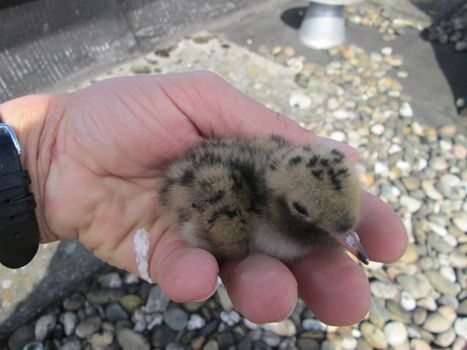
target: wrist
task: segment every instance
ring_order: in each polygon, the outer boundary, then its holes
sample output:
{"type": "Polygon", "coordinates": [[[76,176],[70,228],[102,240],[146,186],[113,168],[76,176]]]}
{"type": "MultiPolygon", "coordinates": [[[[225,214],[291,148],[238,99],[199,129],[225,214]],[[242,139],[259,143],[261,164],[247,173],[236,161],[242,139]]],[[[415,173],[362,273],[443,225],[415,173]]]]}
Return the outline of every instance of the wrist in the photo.
{"type": "Polygon", "coordinates": [[[50,95],[32,95],[19,98],[0,104],[0,115],[3,123],[10,125],[16,133],[22,149],[21,160],[24,169],[28,171],[31,181],[29,188],[34,195],[37,205],[35,210],[41,238],[41,242],[47,242],[55,239],[47,228],[44,220],[43,191],[48,171],[51,149],[47,144],[52,144],[52,142],[47,142],[47,133],[45,127],[49,110],[53,97],[50,95]]]}

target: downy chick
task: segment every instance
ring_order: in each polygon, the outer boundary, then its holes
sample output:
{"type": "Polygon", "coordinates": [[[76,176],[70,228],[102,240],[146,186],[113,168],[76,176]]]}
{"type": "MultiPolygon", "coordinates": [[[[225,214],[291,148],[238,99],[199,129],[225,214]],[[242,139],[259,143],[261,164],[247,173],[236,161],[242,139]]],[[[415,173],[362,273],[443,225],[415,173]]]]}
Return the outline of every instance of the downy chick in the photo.
{"type": "Polygon", "coordinates": [[[357,176],[351,163],[338,150],[331,150],[318,145],[294,146],[281,137],[274,135],[265,138],[245,139],[211,139],[196,146],[174,161],[167,168],[160,193],[160,200],[163,207],[171,217],[175,226],[189,244],[206,249],[219,258],[230,258],[243,256],[256,251],[260,251],[284,260],[292,260],[304,255],[314,246],[321,244],[332,244],[338,241],[366,264],[368,259],[353,230],[358,222],[360,209],[360,189],[357,176]]]}

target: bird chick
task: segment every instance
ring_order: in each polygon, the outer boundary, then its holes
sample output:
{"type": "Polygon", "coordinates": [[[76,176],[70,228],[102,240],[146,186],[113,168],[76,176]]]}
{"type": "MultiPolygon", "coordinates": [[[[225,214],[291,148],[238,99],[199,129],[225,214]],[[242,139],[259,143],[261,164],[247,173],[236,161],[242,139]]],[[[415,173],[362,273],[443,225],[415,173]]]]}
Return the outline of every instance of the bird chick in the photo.
{"type": "Polygon", "coordinates": [[[294,146],[280,136],[274,135],[265,138],[243,139],[210,139],[196,146],[168,165],[160,192],[160,201],[164,209],[171,216],[175,226],[189,244],[206,249],[219,258],[231,258],[244,256],[257,250],[284,260],[293,260],[306,254],[314,246],[321,244],[331,244],[338,241],[363,262],[367,263],[368,259],[354,230],[359,218],[360,206],[360,189],[357,176],[352,164],[337,150],[315,145],[294,146]]]}

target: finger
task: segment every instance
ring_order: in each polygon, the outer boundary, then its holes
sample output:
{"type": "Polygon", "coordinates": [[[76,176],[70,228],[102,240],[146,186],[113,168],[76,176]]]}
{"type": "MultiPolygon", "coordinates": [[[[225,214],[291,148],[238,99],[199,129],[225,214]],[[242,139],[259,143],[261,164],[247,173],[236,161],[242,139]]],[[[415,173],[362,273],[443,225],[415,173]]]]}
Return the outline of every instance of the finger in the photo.
{"type": "Polygon", "coordinates": [[[368,254],[370,260],[386,263],[392,262],[400,258],[406,250],[408,238],[406,231],[400,220],[398,215],[385,203],[375,196],[363,190],[362,195],[362,216],[357,229],[361,242],[368,254]]]}
{"type": "Polygon", "coordinates": [[[359,266],[340,250],[334,249],[320,249],[315,250],[292,268],[298,283],[299,295],[310,308],[316,317],[326,324],[339,326],[355,324],[367,314],[370,302],[370,292],[368,280],[359,266]]]}
{"type": "Polygon", "coordinates": [[[295,278],[287,267],[280,261],[264,254],[253,254],[242,260],[231,261],[224,264],[221,269],[221,277],[227,289],[233,303],[244,316],[252,322],[259,323],[272,322],[282,320],[289,316],[293,310],[297,299],[297,284],[295,278]]]}
{"type": "Polygon", "coordinates": [[[178,235],[169,232],[164,234],[153,252],[150,267],[151,277],[160,284],[160,287],[169,298],[177,302],[183,302],[202,301],[208,299],[215,291],[217,286],[218,268],[217,262],[213,255],[202,249],[189,247],[182,241],[178,235]]]}

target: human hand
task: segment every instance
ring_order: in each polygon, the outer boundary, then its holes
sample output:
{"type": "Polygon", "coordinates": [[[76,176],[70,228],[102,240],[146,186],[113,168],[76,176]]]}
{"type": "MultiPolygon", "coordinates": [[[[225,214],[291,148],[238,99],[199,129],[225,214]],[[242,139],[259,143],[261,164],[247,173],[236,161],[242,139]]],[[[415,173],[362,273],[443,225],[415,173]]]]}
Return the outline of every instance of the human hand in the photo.
{"type": "MultiPolygon", "coordinates": [[[[248,137],[277,133],[297,143],[325,143],[339,149],[352,159],[356,159],[356,152],[346,145],[317,137],[288,118],[270,110],[237,90],[215,75],[207,72],[145,76],[107,80],[70,94],[51,96],[28,96],[0,105],[0,113],[16,130],[24,149],[23,162],[31,174],[32,186],[38,205],[36,211],[43,243],[59,239],[77,239],[98,257],[111,264],[138,274],[133,238],[137,228],[145,228],[150,234],[149,271],[151,279],[159,284],[168,297],[179,302],[204,300],[214,293],[219,273],[235,306],[251,321],[261,323],[283,319],[291,313],[298,294],[318,318],[327,324],[344,325],[356,322],[366,315],[370,301],[369,283],[360,267],[340,250],[325,249],[315,250],[301,261],[289,266],[265,254],[254,254],[243,259],[226,262],[220,266],[210,252],[187,246],[170,227],[167,218],[162,215],[156,199],[164,164],[203,139],[211,137],[248,137]]],[[[407,237],[398,217],[388,206],[372,195],[364,192],[362,202],[362,219],[357,231],[370,259],[387,263],[398,259],[405,250],[407,237]]]]}

